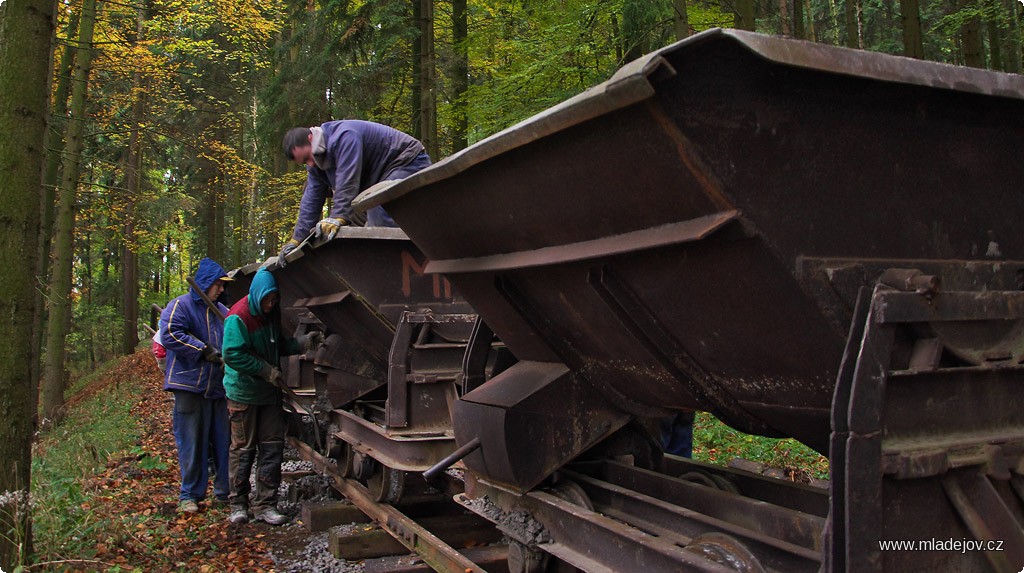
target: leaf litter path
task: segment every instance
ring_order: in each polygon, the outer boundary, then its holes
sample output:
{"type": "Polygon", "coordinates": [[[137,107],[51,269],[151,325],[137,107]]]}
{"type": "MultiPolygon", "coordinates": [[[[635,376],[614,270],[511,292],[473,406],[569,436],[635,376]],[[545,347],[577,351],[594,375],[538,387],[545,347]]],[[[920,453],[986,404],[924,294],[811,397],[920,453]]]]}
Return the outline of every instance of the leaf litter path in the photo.
{"type": "MultiPolygon", "coordinates": [[[[86,487],[95,492],[94,502],[82,505],[109,526],[96,544],[94,560],[85,571],[95,571],[97,566],[107,570],[182,571],[206,573],[221,572],[278,572],[270,553],[270,548],[283,542],[300,543],[305,536],[295,526],[277,530],[263,523],[233,524],[226,522],[227,508],[202,501],[199,514],[177,513],[179,474],[171,421],[174,397],[161,389],[162,379],[149,352],[141,350],[121,361],[98,385],[132,384],[143,386],[140,397],[130,413],[139,422],[142,434],[136,448],[128,455],[110,460],[105,470],[88,481],[86,487]],[[286,540],[287,535],[298,539],[286,540]]],[[[91,387],[85,392],[94,393],[100,389],[91,387]]]]}

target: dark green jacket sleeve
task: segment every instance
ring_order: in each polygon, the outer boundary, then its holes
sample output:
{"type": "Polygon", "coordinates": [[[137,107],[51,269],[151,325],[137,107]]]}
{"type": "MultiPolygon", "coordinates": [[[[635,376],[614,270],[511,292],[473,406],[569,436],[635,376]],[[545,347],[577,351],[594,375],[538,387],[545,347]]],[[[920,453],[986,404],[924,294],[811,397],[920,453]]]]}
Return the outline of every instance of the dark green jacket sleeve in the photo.
{"type": "Polygon", "coordinates": [[[267,366],[266,362],[253,355],[249,333],[242,319],[235,315],[229,315],[225,322],[222,355],[225,364],[239,373],[251,376],[259,376],[261,372],[267,366]]]}

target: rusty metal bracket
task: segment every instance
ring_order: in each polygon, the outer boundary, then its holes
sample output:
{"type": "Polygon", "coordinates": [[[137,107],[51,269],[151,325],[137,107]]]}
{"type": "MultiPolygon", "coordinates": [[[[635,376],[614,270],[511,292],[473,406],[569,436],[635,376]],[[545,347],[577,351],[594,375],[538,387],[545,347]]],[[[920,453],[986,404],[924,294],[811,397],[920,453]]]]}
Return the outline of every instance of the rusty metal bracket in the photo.
{"type": "MultiPolygon", "coordinates": [[[[1024,547],[1024,516],[1012,482],[1024,448],[1024,415],[1016,404],[1023,367],[1011,363],[964,365],[947,357],[949,345],[960,341],[954,329],[969,324],[969,335],[994,345],[1002,345],[1007,322],[1019,318],[1024,293],[1009,291],[945,292],[923,297],[912,280],[903,286],[914,292],[895,291],[880,282],[867,302],[862,289],[836,386],[833,409],[831,513],[826,528],[826,570],[834,573],[873,572],[913,569],[974,570],[993,567],[998,571],[1017,571],[1024,555],[1009,551],[1009,546],[1024,547]],[[959,553],[882,551],[880,541],[904,539],[948,539],[965,542],[1003,541],[1003,551],[967,551],[959,553]]],[[[896,277],[916,279],[916,273],[903,273],[896,277]]],[[[925,277],[922,285],[935,285],[938,281],[925,277]]]]}

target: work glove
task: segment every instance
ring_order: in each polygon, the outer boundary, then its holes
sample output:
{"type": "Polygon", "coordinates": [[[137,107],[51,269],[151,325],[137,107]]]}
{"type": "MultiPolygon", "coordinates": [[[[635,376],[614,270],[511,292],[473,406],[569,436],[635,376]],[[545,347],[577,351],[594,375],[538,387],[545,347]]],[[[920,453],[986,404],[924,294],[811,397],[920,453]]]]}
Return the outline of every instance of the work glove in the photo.
{"type": "Polygon", "coordinates": [[[311,331],[313,332],[298,336],[297,339],[300,349],[304,353],[317,348],[324,342],[324,337],[322,332],[318,331],[311,331]]]}
{"type": "Polygon", "coordinates": [[[279,388],[284,384],[282,372],[279,368],[273,367],[266,363],[260,371],[260,377],[264,379],[272,385],[279,388]]]}
{"type": "Polygon", "coordinates": [[[314,236],[318,239],[328,241],[334,238],[340,228],[341,227],[350,224],[344,218],[326,218],[319,222],[314,229],[314,236]]]}
{"type": "Polygon", "coordinates": [[[205,360],[215,364],[223,364],[223,360],[221,355],[215,348],[210,345],[206,345],[202,350],[202,358],[205,360]]]}
{"type": "Polygon", "coordinates": [[[286,255],[290,253],[300,246],[300,242],[293,238],[292,238],[282,247],[278,255],[278,265],[282,267],[286,266],[286,261],[285,259],[286,255]]]}

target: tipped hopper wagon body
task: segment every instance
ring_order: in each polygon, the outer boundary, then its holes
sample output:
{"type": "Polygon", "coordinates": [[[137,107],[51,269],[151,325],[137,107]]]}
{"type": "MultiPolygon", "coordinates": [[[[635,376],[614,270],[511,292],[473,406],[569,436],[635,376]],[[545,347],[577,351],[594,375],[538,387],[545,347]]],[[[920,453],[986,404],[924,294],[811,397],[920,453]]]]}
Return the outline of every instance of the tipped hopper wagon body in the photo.
{"type": "MultiPolygon", "coordinates": [[[[1011,467],[1021,459],[1017,447],[1024,415],[1011,407],[1021,388],[1020,283],[1024,257],[1024,78],[732,31],[710,30],[624,66],[606,83],[479,143],[405,180],[380,185],[359,196],[359,209],[382,204],[429,259],[428,271],[446,276],[520,361],[459,399],[452,414],[458,445],[481,442],[464,463],[492,492],[525,492],[634,417],[661,417],[676,411],[707,410],[738,429],[767,436],[791,436],[833,457],[832,537],[814,536],[806,550],[825,554],[831,569],[871,570],[885,561],[863,533],[873,528],[875,539],[895,535],[925,513],[881,517],[893,479],[938,479],[900,498],[922,512],[931,494],[955,489],[945,471],[969,465],[957,452],[999,444],[1011,467]]],[[[969,538],[977,529],[961,506],[950,510],[944,501],[933,521],[969,538]]],[[[1008,511],[1019,517],[1021,501],[1015,497],[1008,511]]]]}

